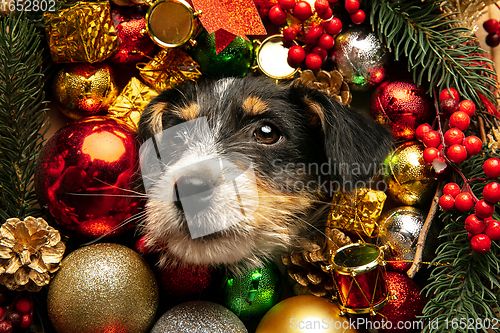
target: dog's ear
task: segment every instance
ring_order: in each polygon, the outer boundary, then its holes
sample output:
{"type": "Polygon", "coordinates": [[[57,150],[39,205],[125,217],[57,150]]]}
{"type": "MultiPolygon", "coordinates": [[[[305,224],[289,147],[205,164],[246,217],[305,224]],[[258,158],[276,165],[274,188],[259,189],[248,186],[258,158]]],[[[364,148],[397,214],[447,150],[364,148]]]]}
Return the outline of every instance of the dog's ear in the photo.
{"type": "Polygon", "coordinates": [[[305,87],[299,84],[292,84],[290,88],[290,97],[293,103],[302,108],[307,114],[311,126],[322,132],[326,156],[332,167],[332,177],[337,180],[347,189],[358,187],[373,176],[391,149],[392,139],[389,130],[368,116],[341,104],[327,94],[316,89],[305,87]]]}

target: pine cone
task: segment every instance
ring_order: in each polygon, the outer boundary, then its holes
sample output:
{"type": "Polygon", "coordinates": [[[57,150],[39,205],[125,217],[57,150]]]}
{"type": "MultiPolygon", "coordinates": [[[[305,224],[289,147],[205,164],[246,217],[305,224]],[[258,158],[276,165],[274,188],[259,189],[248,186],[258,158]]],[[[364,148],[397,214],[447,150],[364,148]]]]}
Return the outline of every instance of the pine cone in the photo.
{"type": "Polygon", "coordinates": [[[304,86],[314,88],[326,92],[342,104],[347,105],[351,102],[352,98],[348,84],[344,80],[343,76],[339,71],[335,70],[329,72],[321,70],[315,75],[313,71],[309,70],[304,70],[296,80],[300,81],[304,86]]]}
{"type": "Polygon", "coordinates": [[[312,294],[319,297],[330,298],[335,295],[334,285],[331,274],[326,268],[329,264],[329,259],[330,253],[340,247],[353,242],[344,233],[337,229],[327,227],[325,231],[326,237],[318,237],[309,243],[304,245],[304,251],[295,251],[289,254],[282,255],[282,261],[288,268],[287,270],[290,277],[297,282],[294,286],[294,292],[297,294],[312,294]]]}
{"type": "Polygon", "coordinates": [[[12,290],[27,290],[32,292],[39,291],[43,286],[48,284],[51,278],[51,274],[56,272],[59,268],[59,264],[62,259],[65,249],[65,245],[61,240],[59,232],[55,229],[47,224],[47,222],[41,218],[27,217],[24,221],[14,218],[8,219],[0,228],[0,283],[12,290]]]}

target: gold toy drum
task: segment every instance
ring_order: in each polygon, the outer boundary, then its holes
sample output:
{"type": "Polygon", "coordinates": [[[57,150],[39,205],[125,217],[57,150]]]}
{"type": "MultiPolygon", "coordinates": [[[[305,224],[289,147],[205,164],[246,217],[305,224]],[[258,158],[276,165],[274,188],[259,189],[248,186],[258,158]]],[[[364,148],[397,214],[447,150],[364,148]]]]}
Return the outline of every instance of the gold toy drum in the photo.
{"type": "Polygon", "coordinates": [[[152,40],[161,47],[168,48],[172,48],[184,45],[188,41],[193,42],[193,39],[198,32],[201,26],[197,17],[202,13],[200,12],[195,12],[191,5],[187,1],[181,0],[160,0],[151,4],[146,16],[146,24],[147,30],[152,40]]]}
{"type": "Polygon", "coordinates": [[[333,280],[338,292],[338,296],[339,306],[343,312],[358,314],[370,313],[374,315],[376,310],[380,309],[389,300],[389,294],[386,282],[386,272],[382,249],[375,245],[366,243],[353,243],[340,248],[334,252],[332,256],[333,280]]]}

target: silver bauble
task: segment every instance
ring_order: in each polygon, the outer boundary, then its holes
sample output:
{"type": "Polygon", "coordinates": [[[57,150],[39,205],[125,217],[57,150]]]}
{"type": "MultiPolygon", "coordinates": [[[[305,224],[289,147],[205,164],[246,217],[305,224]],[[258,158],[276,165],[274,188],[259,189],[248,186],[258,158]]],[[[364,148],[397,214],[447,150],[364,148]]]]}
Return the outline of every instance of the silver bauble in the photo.
{"type": "Polygon", "coordinates": [[[390,56],[386,48],[371,29],[365,26],[358,26],[344,30],[336,37],[335,44],[333,51],[333,60],[336,62],[338,69],[342,74],[347,82],[354,88],[363,88],[374,87],[383,82],[385,78],[390,56]]]}
{"type": "MultiPolygon", "coordinates": [[[[376,244],[380,246],[389,245],[391,249],[391,255],[386,255],[386,260],[390,269],[403,272],[410,268],[416,253],[417,242],[427,214],[416,208],[409,206],[403,206],[391,210],[381,216],[379,220],[379,235],[376,244]]],[[[438,234],[437,228],[434,224],[429,230],[424,248],[424,258],[428,257],[433,252],[438,234]]]]}
{"type": "Polygon", "coordinates": [[[163,314],[154,326],[151,333],[203,333],[207,332],[214,333],[249,333],[244,325],[236,315],[228,309],[216,303],[205,301],[193,301],[180,304],[172,308],[163,314]]]}

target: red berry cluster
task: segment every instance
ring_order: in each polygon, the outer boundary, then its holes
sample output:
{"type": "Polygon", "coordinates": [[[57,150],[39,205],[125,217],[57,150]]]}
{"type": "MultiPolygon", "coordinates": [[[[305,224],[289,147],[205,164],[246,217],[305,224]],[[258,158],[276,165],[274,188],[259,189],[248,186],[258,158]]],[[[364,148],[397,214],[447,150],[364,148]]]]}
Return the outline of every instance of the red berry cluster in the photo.
{"type": "MultiPolygon", "coordinates": [[[[453,183],[446,184],[443,189],[443,194],[439,200],[440,207],[444,210],[450,210],[454,208],[462,212],[469,212],[474,206],[474,214],[469,215],[465,221],[465,229],[469,232],[468,236],[473,250],[478,253],[485,253],[491,248],[491,241],[495,241],[500,240],[500,222],[492,218],[495,211],[495,206],[500,200],[500,184],[496,182],[491,182],[483,188],[483,199],[477,200],[467,189],[463,192],[457,184],[453,183]]],[[[500,159],[494,158],[489,158],[483,165],[483,170],[489,179],[494,179],[500,177],[500,159]]]]}
{"type": "MultiPolygon", "coordinates": [[[[306,67],[312,70],[319,70],[326,59],[328,55],[328,51],[334,46],[334,36],[340,33],[342,29],[342,22],[337,18],[332,18],[332,19],[319,25],[312,25],[304,36],[305,46],[294,45],[289,49],[288,56],[288,63],[293,67],[300,67],[304,61],[305,67],[306,67]]],[[[297,27],[291,26],[284,28],[283,33],[285,40],[290,41],[294,40],[300,30],[297,27]]]]}
{"type": "Polygon", "coordinates": [[[450,88],[449,92],[447,89],[442,91],[439,97],[441,108],[446,115],[450,115],[449,120],[449,129],[442,135],[428,124],[423,124],[417,127],[416,132],[417,139],[422,142],[426,147],[423,153],[424,161],[429,165],[433,165],[436,172],[441,173],[447,168],[447,161],[454,163],[461,163],[471,156],[479,153],[482,148],[482,141],[476,136],[471,136],[465,137],[463,131],[469,127],[470,123],[470,118],[475,112],[475,106],[473,102],[469,100],[464,100],[459,103],[459,95],[455,88],[450,88]]]}
{"type": "Polygon", "coordinates": [[[0,333],[9,333],[13,332],[15,327],[26,328],[32,325],[33,321],[33,312],[34,306],[33,301],[30,295],[26,293],[20,293],[12,302],[11,297],[11,292],[4,288],[0,289],[0,333]]]}
{"type": "MultiPolygon", "coordinates": [[[[276,4],[269,9],[268,16],[272,23],[279,25],[286,23],[289,13],[301,22],[301,24],[296,24],[283,28],[283,34],[284,38],[287,42],[291,42],[300,37],[306,45],[302,46],[295,45],[290,48],[288,54],[288,63],[293,67],[299,67],[303,65],[307,68],[313,70],[319,70],[326,59],[328,55],[328,50],[334,47],[334,35],[338,35],[342,30],[342,23],[338,18],[334,18],[330,3],[335,3],[339,0],[316,0],[313,8],[309,2],[301,0],[279,0],[276,4]],[[319,23],[315,23],[310,26],[306,27],[304,22],[315,14],[320,18],[319,23]]],[[[356,24],[361,24],[365,19],[365,15],[364,11],[359,9],[360,5],[359,0],[345,0],[345,9],[350,13],[351,20],[356,24]]]]}
{"type": "Polygon", "coordinates": [[[498,20],[493,18],[487,20],[483,23],[483,27],[488,33],[487,37],[485,39],[486,44],[491,47],[495,47],[499,45],[500,43],[500,34],[499,36],[500,28],[500,24],[498,20]]]}

